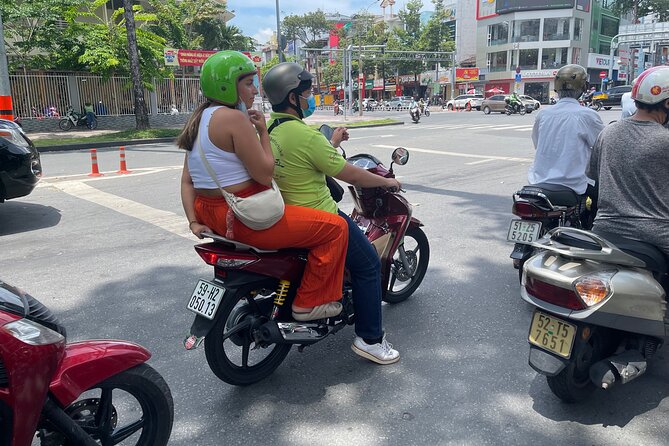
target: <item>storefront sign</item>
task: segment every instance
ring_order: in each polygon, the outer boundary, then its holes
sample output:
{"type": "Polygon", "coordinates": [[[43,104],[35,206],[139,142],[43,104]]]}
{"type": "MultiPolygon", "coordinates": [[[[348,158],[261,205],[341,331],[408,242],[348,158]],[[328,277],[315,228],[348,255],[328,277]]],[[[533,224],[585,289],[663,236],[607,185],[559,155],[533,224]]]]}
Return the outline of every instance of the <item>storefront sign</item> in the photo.
{"type": "Polygon", "coordinates": [[[456,82],[460,82],[479,81],[479,68],[456,68],[456,82]]]}
{"type": "Polygon", "coordinates": [[[522,70],[522,77],[525,79],[550,78],[555,77],[557,70],[522,70]]]}
{"type": "MultiPolygon", "coordinates": [[[[592,53],[588,55],[588,61],[587,68],[603,68],[608,69],[611,64],[611,57],[607,55],[597,54],[592,54],[592,53]]],[[[618,60],[614,58],[614,62],[613,69],[619,69],[618,64],[618,60]]],[[[622,60],[622,57],[617,58],[622,60]]]]}
{"type": "MultiPolygon", "coordinates": [[[[182,49],[164,48],[164,61],[166,66],[202,66],[206,59],[218,51],[200,50],[190,50],[182,49]]],[[[261,53],[242,52],[251,59],[256,67],[262,66],[262,57],[261,53]]]]}

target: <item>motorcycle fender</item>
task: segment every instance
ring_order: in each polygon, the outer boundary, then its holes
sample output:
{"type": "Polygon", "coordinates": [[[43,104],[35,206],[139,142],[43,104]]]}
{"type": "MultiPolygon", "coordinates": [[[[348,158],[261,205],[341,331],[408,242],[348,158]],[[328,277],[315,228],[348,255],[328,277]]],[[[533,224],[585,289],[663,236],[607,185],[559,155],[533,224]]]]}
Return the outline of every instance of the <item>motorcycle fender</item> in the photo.
{"type": "Polygon", "coordinates": [[[416,218],[412,216],[410,220],[409,227],[412,228],[423,227],[424,225],[421,221],[416,218]]]}
{"type": "Polygon", "coordinates": [[[108,378],[147,361],[151,356],[150,352],[142,346],[125,341],[105,340],[89,340],[66,345],[64,358],[50,384],[50,392],[64,408],[73,402],[85,391],[108,378]]]}
{"type": "Polygon", "coordinates": [[[206,337],[213,326],[216,320],[215,318],[211,320],[199,315],[196,315],[190,329],[190,334],[199,337],[206,337]]]}
{"type": "Polygon", "coordinates": [[[516,243],[510,257],[515,260],[526,260],[532,256],[534,248],[531,245],[516,243]]]}
{"type": "Polygon", "coordinates": [[[568,365],[568,359],[559,358],[543,350],[530,345],[530,349],[528,363],[536,372],[546,376],[554,376],[558,374],[568,365]]]}

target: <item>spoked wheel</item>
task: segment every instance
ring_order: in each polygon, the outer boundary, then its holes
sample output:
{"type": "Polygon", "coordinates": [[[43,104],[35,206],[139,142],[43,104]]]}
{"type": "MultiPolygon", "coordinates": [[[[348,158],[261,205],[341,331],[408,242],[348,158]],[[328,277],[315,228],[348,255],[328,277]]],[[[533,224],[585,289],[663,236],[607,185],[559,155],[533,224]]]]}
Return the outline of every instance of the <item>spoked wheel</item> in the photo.
{"type": "Polygon", "coordinates": [[[565,369],[557,375],[552,377],[546,377],[549,387],[554,394],[563,401],[567,403],[573,403],[582,401],[591,395],[595,388],[589,377],[589,370],[591,366],[603,358],[603,346],[599,335],[595,332],[586,344],[581,344],[573,353],[569,363],[565,369]]]}
{"type": "MultiPolygon", "coordinates": [[[[76,401],[65,409],[66,413],[89,434],[92,439],[99,442],[102,446],[121,445],[152,446],[163,446],[168,444],[173,424],[173,400],[168,386],[159,373],[146,364],[141,364],[111,377],[88,390],[76,401]]],[[[46,428],[38,431],[41,445],[56,446],[75,446],[64,435],[46,428]]]]}
{"type": "Polygon", "coordinates": [[[426,109],[425,108],[425,112],[424,113],[426,117],[429,117],[430,115],[430,111],[426,109]]]}
{"type": "Polygon", "coordinates": [[[269,320],[273,305],[271,297],[259,295],[249,289],[245,291],[228,291],[219,309],[216,321],[205,341],[205,351],[207,361],[211,369],[219,379],[233,385],[243,386],[255,383],[272,374],[285,358],[291,349],[291,344],[272,344],[268,345],[255,342],[252,332],[269,320]]]}
{"type": "Polygon", "coordinates": [[[383,300],[389,303],[398,303],[404,301],[414,293],[421,283],[426,273],[429,261],[429,245],[428,240],[424,232],[419,227],[412,227],[407,230],[403,242],[399,247],[393,258],[393,263],[391,269],[391,274],[388,289],[383,300]],[[402,249],[405,254],[409,269],[407,269],[401,257],[402,249]]]}
{"type": "Polygon", "coordinates": [[[70,119],[64,118],[66,119],[61,119],[58,124],[60,129],[64,131],[67,131],[71,129],[73,125],[70,119]]]}

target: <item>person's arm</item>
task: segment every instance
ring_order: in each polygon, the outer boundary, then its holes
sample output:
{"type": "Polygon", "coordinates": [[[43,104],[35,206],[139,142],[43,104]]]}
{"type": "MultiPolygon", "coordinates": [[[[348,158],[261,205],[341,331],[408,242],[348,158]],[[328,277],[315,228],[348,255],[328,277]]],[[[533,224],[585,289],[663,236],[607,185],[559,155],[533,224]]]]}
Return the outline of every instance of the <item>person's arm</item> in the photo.
{"type": "Polygon", "coordinates": [[[196,195],[194,186],[188,169],[187,160],[187,155],[182,172],[181,183],[181,189],[180,187],[182,204],[185,213],[189,223],[189,228],[198,238],[202,238],[202,232],[213,232],[208,226],[198,223],[195,211],[194,204],[196,195]]]}
{"type": "Polygon", "coordinates": [[[534,122],[531,136],[533,143],[535,151],[536,151],[538,144],[540,123],[541,113],[539,113],[536,118],[534,122]]]}
{"type": "Polygon", "coordinates": [[[399,181],[393,178],[385,178],[374,174],[366,170],[348,163],[346,163],[341,171],[334,177],[337,179],[356,186],[369,188],[374,187],[380,187],[399,190],[402,187],[399,181]]]}

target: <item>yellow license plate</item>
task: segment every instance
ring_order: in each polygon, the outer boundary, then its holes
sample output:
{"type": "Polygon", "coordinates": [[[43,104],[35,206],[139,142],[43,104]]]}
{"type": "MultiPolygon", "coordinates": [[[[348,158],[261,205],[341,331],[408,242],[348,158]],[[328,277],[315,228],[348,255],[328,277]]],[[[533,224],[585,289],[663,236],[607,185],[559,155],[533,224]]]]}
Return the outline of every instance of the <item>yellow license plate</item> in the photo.
{"type": "Polygon", "coordinates": [[[554,316],[539,311],[535,311],[532,321],[528,338],[530,343],[565,358],[569,358],[577,330],[576,326],[554,316]]]}

